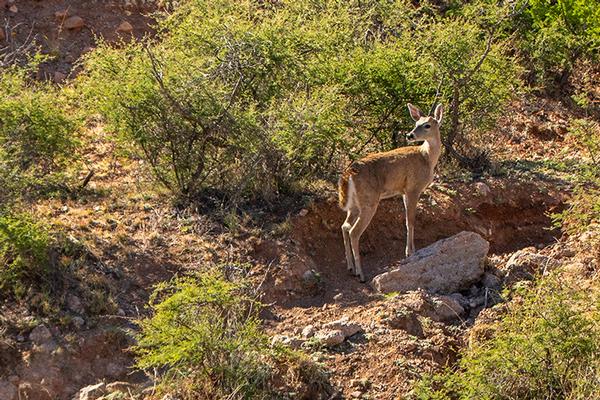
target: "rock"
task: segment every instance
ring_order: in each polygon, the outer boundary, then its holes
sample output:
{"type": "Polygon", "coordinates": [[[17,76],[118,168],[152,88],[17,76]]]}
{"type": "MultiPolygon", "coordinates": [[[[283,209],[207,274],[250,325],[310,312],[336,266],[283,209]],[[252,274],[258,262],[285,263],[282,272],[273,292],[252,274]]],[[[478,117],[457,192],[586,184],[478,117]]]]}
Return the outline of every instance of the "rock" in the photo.
{"type": "Polygon", "coordinates": [[[333,300],[337,302],[338,302],[343,298],[343,294],[341,293],[339,293],[334,296],[333,295],[333,300]]]}
{"type": "Polygon", "coordinates": [[[296,349],[300,348],[306,342],[303,339],[290,337],[286,335],[275,335],[272,339],[270,344],[275,345],[279,343],[290,347],[296,349]]]}
{"type": "Polygon", "coordinates": [[[474,186],[478,194],[482,197],[486,197],[490,195],[491,194],[491,190],[488,185],[483,182],[476,182],[474,186]]]}
{"type": "Polygon", "coordinates": [[[489,249],[489,243],[477,233],[464,231],[449,238],[441,240],[416,252],[411,256],[400,262],[398,266],[390,271],[378,275],[373,279],[372,284],[379,292],[387,293],[396,291],[400,292],[421,289],[436,293],[453,293],[469,287],[473,283],[479,281],[484,273],[484,262],[489,249]]]}
{"type": "Polygon", "coordinates": [[[304,289],[313,293],[318,292],[321,281],[321,276],[315,271],[311,269],[304,272],[302,276],[302,281],[304,289]]]}
{"type": "Polygon", "coordinates": [[[445,295],[432,295],[422,290],[410,292],[402,296],[398,299],[402,307],[406,307],[413,312],[437,322],[448,322],[461,317],[465,311],[459,300],[455,296],[445,295]]]}
{"type": "Polygon", "coordinates": [[[392,328],[397,329],[403,330],[409,334],[420,338],[424,337],[423,327],[416,313],[409,309],[404,307],[401,307],[391,316],[382,321],[392,328]]]}
{"type": "Polygon", "coordinates": [[[357,390],[351,393],[351,397],[355,398],[359,398],[361,397],[363,393],[361,391],[357,390]]]}
{"type": "Polygon", "coordinates": [[[442,322],[446,322],[454,320],[460,318],[465,312],[465,310],[459,301],[455,297],[449,296],[433,296],[431,297],[433,308],[433,312],[430,318],[436,321],[442,322]]]}
{"type": "Polygon", "coordinates": [[[509,259],[503,269],[504,274],[505,272],[504,284],[509,287],[513,286],[516,282],[533,279],[535,273],[543,273],[549,270],[551,270],[561,265],[560,261],[544,255],[538,254],[531,248],[527,248],[515,252],[509,259]]]}
{"type": "Polygon", "coordinates": [[[308,214],[308,210],[306,209],[301,209],[299,213],[297,214],[301,217],[303,217],[307,215],[308,214]]]}
{"type": "Polygon", "coordinates": [[[341,330],[337,330],[333,331],[322,331],[316,334],[315,338],[325,346],[328,347],[332,347],[343,343],[346,337],[341,330]]]}
{"type": "Polygon", "coordinates": [[[124,21],[118,26],[116,31],[120,33],[132,33],[133,31],[133,27],[129,22],[125,21],[124,21]]]}
{"type": "Polygon", "coordinates": [[[65,10],[57,11],[54,14],[54,15],[57,20],[63,20],[68,17],[68,9],[63,9],[65,10]]]}
{"type": "Polygon", "coordinates": [[[57,71],[54,73],[53,80],[55,83],[62,83],[66,79],[67,75],[59,71],[57,71]]]}
{"type": "Polygon", "coordinates": [[[53,400],[53,397],[43,385],[28,382],[24,382],[19,385],[18,390],[18,396],[19,400],[53,400]]]}
{"type": "Polygon", "coordinates": [[[314,336],[316,331],[315,327],[312,325],[307,325],[302,331],[302,333],[301,333],[304,338],[310,338],[314,336]]]}
{"type": "Polygon", "coordinates": [[[499,290],[501,286],[502,280],[502,279],[495,275],[490,273],[485,273],[482,282],[485,287],[496,290],[499,290]]]}
{"type": "Polygon", "coordinates": [[[116,381],[118,382],[113,382],[106,385],[106,389],[108,393],[118,392],[129,393],[127,392],[135,387],[133,384],[126,382],[122,382],[116,381]]]}
{"type": "Polygon", "coordinates": [[[29,339],[35,344],[40,345],[48,342],[52,340],[52,335],[48,328],[44,325],[39,325],[33,329],[29,335],[29,339]]]}
{"type": "Polygon", "coordinates": [[[80,389],[78,393],[73,397],[73,400],[96,400],[107,394],[107,389],[105,383],[102,382],[95,385],[91,385],[80,389]]]}
{"type": "Polygon", "coordinates": [[[0,399],[7,400],[15,400],[18,398],[17,395],[17,387],[12,383],[8,381],[0,381],[0,399]]]}
{"type": "Polygon", "coordinates": [[[85,324],[85,320],[81,317],[80,316],[76,316],[72,318],[71,321],[74,327],[79,330],[83,328],[85,324]]]}
{"type": "Polygon", "coordinates": [[[355,322],[349,321],[346,317],[342,318],[342,319],[325,324],[322,329],[326,330],[341,331],[345,338],[349,337],[363,330],[362,329],[361,325],[355,322]]]}
{"type": "Polygon", "coordinates": [[[9,7],[9,11],[13,13],[17,13],[18,11],[18,7],[14,4],[9,7]]]}
{"type": "Polygon", "coordinates": [[[67,18],[64,23],[64,28],[71,30],[82,29],[85,25],[84,19],[78,16],[72,16],[68,18],[67,18]]]}
{"type": "Polygon", "coordinates": [[[72,311],[79,314],[83,314],[84,312],[84,308],[82,302],[80,298],[70,293],[67,297],[67,307],[72,311]]]}

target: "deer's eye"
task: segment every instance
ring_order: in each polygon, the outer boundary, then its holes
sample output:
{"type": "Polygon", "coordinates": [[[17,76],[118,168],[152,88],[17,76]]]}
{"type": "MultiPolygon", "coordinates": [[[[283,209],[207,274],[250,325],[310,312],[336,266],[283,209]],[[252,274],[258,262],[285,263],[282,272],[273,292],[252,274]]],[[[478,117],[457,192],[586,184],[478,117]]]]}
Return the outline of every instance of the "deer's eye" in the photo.
{"type": "Polygon", "coordinates": [[[428,129],[432,126],[430,124],[426,124],[425,123],[424,128],[428,129]]]}

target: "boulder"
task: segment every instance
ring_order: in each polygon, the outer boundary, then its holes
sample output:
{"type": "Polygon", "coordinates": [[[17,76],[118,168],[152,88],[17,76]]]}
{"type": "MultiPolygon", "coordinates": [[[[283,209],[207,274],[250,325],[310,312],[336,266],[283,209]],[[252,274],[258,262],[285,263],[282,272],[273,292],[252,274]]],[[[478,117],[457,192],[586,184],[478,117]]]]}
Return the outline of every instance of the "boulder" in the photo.
{"type": "Polygon", "coordinates": [[[411,256],[401,261],[397,267],[389,271],[376,276],[372,282],[373,287],[380,292],[384,293],[395,292],[404,292],[421,289],[434,293],[453,293],[469,287],[474,283],[480,280],[484,273],[484,264],[489,248],[489,242],[476,233],[464,231],[449,238],[441,240],[416,252],[411,256]]]}

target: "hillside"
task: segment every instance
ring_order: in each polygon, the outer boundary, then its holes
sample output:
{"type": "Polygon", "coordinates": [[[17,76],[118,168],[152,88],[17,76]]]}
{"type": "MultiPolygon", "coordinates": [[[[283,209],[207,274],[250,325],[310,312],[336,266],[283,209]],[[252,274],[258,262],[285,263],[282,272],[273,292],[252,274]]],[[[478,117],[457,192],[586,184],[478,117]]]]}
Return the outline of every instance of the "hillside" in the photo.
{"type": "Polygon", "coordinates": [[[50,1],[0,1],[4,26],[0,115],[0,399],[359,399],[587,398],[598,391],[598,314],[600,129],[598,49],[600,14],[577,1],[569,17],[554,15],[551,2],[526,1],[508,5],[482,2],[315,2],[258,2],[50,1]],[[338,206],[337,178],[349,163],[368,154],[407,145],[404,136],[415,126],[405,107],[410,101],[428,112],[437,101],[446,107],[441,130],[444,149],[430,186],[420,195],[415,224],[416,253],[406,260],[403,197],[382,200],[360,243],[366,284],[347,271],[341,227],[346,215],[338,206]],[[382,290],[373,279],[403,268],[404,279],[393,284],[408,290],[382,290]],[[455,235],[465,231],[485,244],[478,256],[475,242],[462,243],[455,235]],[[410,273],[417,268],[437,275],[434,284],[410,273]],[[536,34],[563,44],[552,47],[536,42],[536,34]],[[554,30],[565,17],[569,31],[554,30]],[[534,360],[512,369],[511,363],[534,360]]]}

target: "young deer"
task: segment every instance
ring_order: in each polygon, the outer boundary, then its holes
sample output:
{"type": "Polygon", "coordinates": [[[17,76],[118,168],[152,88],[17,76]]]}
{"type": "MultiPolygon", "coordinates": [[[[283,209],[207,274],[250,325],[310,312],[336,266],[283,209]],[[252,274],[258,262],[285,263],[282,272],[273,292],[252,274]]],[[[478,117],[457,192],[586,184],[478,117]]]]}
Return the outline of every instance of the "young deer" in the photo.
{"type": "Polygon", "coordinates": [[[407,230],[406,257],[415,252],[414,241],[414,225],[418,200],[422,192],[432,181],[434,168],[437,164],[441,149],[440,127],[443,114],[443,106],[437,105],[433,116],[424,116],[420,109],[408,103],[409,113],[416,123],[415,128],[406,135],[409,142],[423,141],[422,145],[397,148],[391,151],[371,154],[351,165],[343,173],[338,182],[339,205],[348,214],[342,227],[348,270],[360,277],[361,282],[365,281],[360,259],[359,240],[376,212],[380,200],[402,194],[406,212],[406,226],[407,230]]]}

